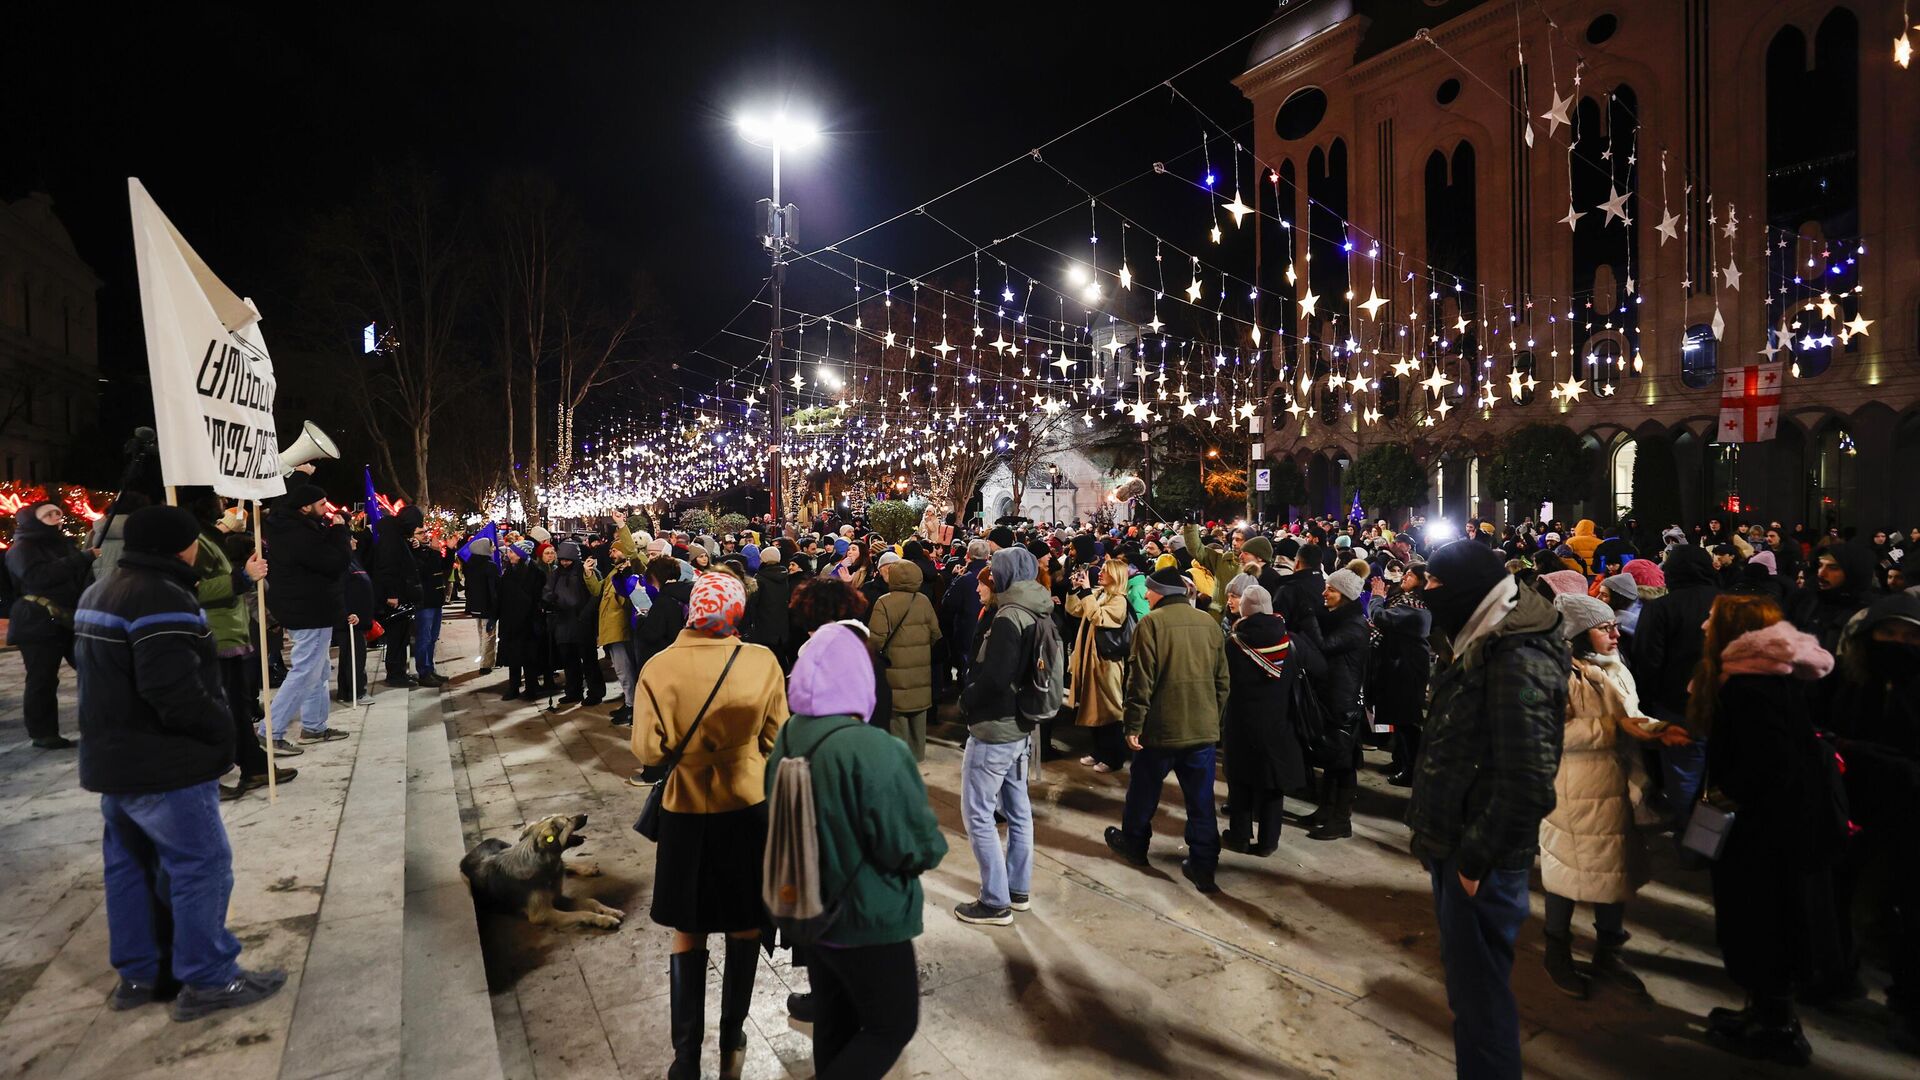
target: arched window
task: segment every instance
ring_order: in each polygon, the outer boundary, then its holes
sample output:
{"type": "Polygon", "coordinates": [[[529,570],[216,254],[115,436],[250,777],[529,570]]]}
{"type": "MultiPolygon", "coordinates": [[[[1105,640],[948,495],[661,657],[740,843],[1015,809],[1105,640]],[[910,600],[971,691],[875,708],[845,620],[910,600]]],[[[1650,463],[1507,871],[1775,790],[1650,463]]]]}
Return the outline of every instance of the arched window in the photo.
{"type": "Polygon", "coordinates": [[[1478,514],[1481,497],[1482,459],[1476,455],[1468,459],[1468,492],[1467,497],[1469,514],[1478,514]]]}
{"type": "Polygon", "coordinates": [[[1637,444],[1631,436],[1624,433],[1615,438],[1610,463],[1610,484],[1612,505],[1616,519],[1627,517],[1632,507],[1634,494],[1633,481],[1634,466],[1637,455],[1637,444]]]}
{"type": "Polygon", "coordinates": [[[1834,420],[1821,429],[1810,447],[1807,521],[1812,527],[1822,530],[1850,523],[1850,509],[1856,493],[1857,481],[1857,451],[1850,430],[1841,422],[1834,420]]]}
{"type": "Polygon", "coordinates": [[[1445,485],[1445,462],[1443,457],[1437,457],[1430,472],[1432,499],[1435,517],[1443,517],[1445,513],[1444,489],[1445,485]]]}
{"type": "Polygon", "coordinates": [[[1696,324],[1685,329],[1681,345],[1681,377],[1684,385],[1693,389],[1703,389],[1713,386],[1716,381],[1717,349],[1718,343],[1710,326],[1703,324],[1696,324]]]}
{"type": "Polygon", "coordinates": [[[1623,372],[1626,360],[1621,341],[1615,336],[1602,336],[1592,340],[1584,360],[1589,390],[1597,396],[1610,396],[1614,394],[1623,372]]]}

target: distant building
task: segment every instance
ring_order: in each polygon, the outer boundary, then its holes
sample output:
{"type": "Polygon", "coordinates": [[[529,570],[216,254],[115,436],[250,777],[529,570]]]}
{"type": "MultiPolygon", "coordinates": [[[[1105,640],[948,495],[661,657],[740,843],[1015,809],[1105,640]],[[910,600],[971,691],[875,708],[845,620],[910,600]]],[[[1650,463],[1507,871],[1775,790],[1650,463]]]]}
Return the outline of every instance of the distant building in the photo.
{"type": "Polygon", "coordinates": [[[981,512],[988,523],[1013,515],[1037,521],[1059,521],[1090,520],[1104,509],[1114,521],[1131,520],[1129,505],[1107,501],[1109,493],[1117,488],[1128,478],[1098,465],[1078,450],[1066,449],[1054,453],[1049,460],[1059,471],[1057,481],[1046,463],[1038,467],[1026,481],[1017,506],[1014,498],[1012,474],[1005,460],[996,463],[980,483],[981,512]]]}
{"type": "Polygon", "coordinates": [[[73,441],[96,423],[98,402],[97,292],[102,283],[80,257],[46,195],[36,193],[11,203],[0,202],[0,477],[28,483],[60,482],[73,441]]]}
{"type": "Polygon", "coordinates": [[[1565,424],[1595,452],[1586,499],[1555,502],[1555,515],[1609,520],[1636,503],[1633,462],[1650,439],[1672,448],[1679,513],[1689,523],[1737,508],[1742,518],[1872,528],[1920,522],[1919,202],[1913,192],[1920,169],[1920,73],[1894,64],[1900,0],[1550,1],[1517,5],[1489,0],[1325,0],[1283,9],[1254,45],[1237,85],[1253,106],[1260,211],[1259,324],[1284,333],[1272,378],[1264,456],[1303,468],[1311,513],[1342,511],[1341,470],[1384,439],[1409,444],[1430,471],[1429,513],[1510,517],[1489,489],[1491,454],[1503,435],[1524,423],[1565,424]],[[1718,441],[1727,375],[1774,359],[1792,371],[1781,392],[1776,438],[1740,444],[1718,441]],[[1415,385],[1437,372],[1436,393],[1415,385]],[[1393,361],[1417,361],[1395,378],[1393,361]],[[1308,289],[1318,305],[1301,317],[1308,289]]]}

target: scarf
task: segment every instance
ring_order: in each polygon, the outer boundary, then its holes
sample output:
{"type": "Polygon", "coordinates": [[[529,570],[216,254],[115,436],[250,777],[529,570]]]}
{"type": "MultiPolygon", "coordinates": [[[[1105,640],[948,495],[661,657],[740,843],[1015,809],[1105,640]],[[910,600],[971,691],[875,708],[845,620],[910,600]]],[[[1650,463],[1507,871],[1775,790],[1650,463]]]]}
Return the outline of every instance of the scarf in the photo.
{"type": "Polygon", "coordinates": [[[740,581],[727,572],[705,572],[696,577],[691,594],[685,626],[718,637],[737,636],[744,613],[745,590],[740,581]]]}

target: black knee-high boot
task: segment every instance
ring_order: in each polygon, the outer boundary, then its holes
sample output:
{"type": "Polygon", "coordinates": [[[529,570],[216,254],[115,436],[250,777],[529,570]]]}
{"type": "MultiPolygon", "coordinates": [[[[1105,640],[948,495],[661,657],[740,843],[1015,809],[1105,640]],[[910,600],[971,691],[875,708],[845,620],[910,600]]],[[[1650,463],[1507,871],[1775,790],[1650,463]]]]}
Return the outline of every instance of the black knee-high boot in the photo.
{"type": "Polygon", "coordinates": [[[709,954],[704,948],[670,955],[670,1028],[674,1059],[668,1073],[669,1080],[699,1080],[701,1051],[704,1033],[706,972],[709,954]]]}
{"type": "Polygon", "coordinates": [[[725,961],[722,979],[719,1043],[720,1047],[720,1077],[724,1080],[739,1080],[743,1070],[746,1047],[744,1028],[758,964],[759,939],[738,939],[729,937],[726,942],[725,961]]]}
{"type": "Polygon", "coordinates": [[[1329,770],[1321,770],[1314,796],[1316,807],[1314,811],[1302,819],[1301,824],[1309,829],[1317,827],[1331,817],[1335,786],[1335,774],[1329,770]]]}
{"type": "Polygon", "coordinates": [[[1251,842],[1249,853],[1260,856],[1269,856],[1277,850],[1282,830],[1282,817],[1283,799],[1277,791],[1266,794],[1256,809],[1255,816],[1258,826],[1257,838],[1251,842]]]}

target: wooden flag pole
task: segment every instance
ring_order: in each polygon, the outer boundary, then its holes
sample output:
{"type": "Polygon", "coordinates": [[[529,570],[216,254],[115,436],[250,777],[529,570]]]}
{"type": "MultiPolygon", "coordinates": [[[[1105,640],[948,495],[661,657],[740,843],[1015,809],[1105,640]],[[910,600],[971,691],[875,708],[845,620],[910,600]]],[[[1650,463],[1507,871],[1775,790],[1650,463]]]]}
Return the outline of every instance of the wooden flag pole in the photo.
{"type": "MultiPolygon", "coordinates": [[[[273,698],[268,649],[268,619],[265,596],[266,583],[263,579],[255,584],[260,646],[259,652],[262,684],[265,736],[262,741],[266,752],[268,797],[270,804],[277,802],[277,770],[274,758],[274,741],[271,723],[271,707],[273,698]]],[[[264,558],[261,518],[261,503],[253,499],[253,529],[257,555],[264,558]]]]}

